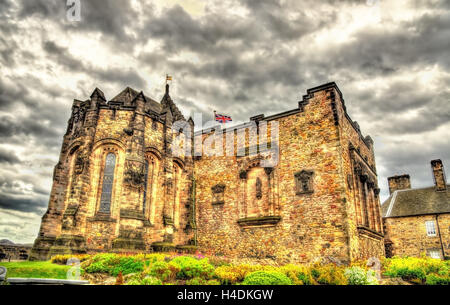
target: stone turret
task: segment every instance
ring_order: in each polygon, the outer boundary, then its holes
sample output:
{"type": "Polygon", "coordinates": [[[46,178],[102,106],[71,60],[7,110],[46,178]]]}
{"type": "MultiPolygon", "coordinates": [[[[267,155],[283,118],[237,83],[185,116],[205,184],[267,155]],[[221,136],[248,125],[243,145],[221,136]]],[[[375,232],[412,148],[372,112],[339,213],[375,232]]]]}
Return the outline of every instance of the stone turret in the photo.
{"type": "Polygon", "coordinates": [[[53,184],[48,210],[43,218],[40,233],[34,244],[31,259],[48,259],[50,255],[93,252],[101,250],[123,252],[150,250],[152,243],[165,241],[183,243],[191,239],[185,231],[176,229],[175,225],[184,227],[188,221],[189,207],[181,206],[174,207],[174,203],[180,205],[180,196],[187,197],[192,169],[192,162],[181,160],[182,171],[178,170],[177,183],[173,177],[173,158],[171,148],[173,139],[172,126],[174,120],[185,120],[169,94],[168,86],[160,103],[129,87],[125,89],[108,102],[100,89],[95,88],[88,100],[74,100],[71,114],[61,150],[60,159],[55,167],[53,184]],[[177,224],[173,223],[176,216],[177,224]]]}

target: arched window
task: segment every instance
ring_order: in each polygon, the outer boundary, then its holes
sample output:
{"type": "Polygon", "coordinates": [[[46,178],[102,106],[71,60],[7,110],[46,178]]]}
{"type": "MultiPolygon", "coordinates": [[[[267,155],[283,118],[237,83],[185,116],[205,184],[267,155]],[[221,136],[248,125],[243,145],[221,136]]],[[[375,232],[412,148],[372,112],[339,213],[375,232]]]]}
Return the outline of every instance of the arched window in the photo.
{"type": "Polygon", "coordinates": [[[182,170],[181,166],[177,162],[173,162],[173,184],[174,206],[173,213],[174,211],[173,217],[174,223],[176,227],[179,226],[180,220],[180,209],[181,181],[181,176],[182,170]]]}
{"type": "MultiPolygon", "coordinates": [[[[147,159],[145,162],[145,168],[144,185],[143,202],[143,210],[144,216],[146,213],[147,195],[148,182],[149,170],[149,163],[147,159]]],[[[152,167],[153,169],[153,166],[152,167]]]]}
{"type": "Polygon", "coordinates": [[[112,153],[108,153],[106,157],[105,165],[104,169],[103,178],[102,190],[100,202],[100,207],[99,211],[103,213],[110,213],[112,193],[114,178],[114,173],[116,160],[116,156],[112,153]]]}

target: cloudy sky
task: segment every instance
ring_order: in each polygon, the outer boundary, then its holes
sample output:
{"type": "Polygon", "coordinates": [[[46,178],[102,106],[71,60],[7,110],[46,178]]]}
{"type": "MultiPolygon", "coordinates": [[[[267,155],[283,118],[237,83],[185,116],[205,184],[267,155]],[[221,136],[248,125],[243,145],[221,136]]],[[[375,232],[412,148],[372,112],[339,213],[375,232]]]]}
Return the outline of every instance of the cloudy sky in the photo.
{"type": "Polygon", "coordinates": [[[450,52],[450,0],[414,0],[404,1],[366,0],[355,1],[281,0],[227,0],[211,1],[193,0],[175,1],[81,0],[81,21],[68,21],[66,0],[0,0],[0,239],[7,238],[17,242],[32,242],[36,236],[41,217],[46,210],[52,178],[73,99],[87,99],[96,86],[102,89],[109,100],[127,86],[143,91],[156,100],[162,99],[165,73],[173,75],[171,95],[186,116],[197,111],[209,116],[214,109],[243,121],[256,114],[271,114],[295,108],[306,89],[334,80],[343,92],[348,111],[354,120],[358,121],[364,134],[370,134],[375,141],[377,165],[383,200],[387,197],[387,177],[395,174],[410,173],[414,188],[433,185],[429,160],[440,157],[450,169],[450,52]]]}

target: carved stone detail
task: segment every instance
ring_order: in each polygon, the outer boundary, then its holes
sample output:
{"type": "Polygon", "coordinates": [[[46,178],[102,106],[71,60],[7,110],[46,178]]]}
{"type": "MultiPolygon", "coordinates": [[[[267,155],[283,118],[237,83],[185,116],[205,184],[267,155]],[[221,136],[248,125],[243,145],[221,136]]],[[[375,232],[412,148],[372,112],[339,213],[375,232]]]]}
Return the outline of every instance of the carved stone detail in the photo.
{"type": "Polygon", "coordinates": [[[303,170],[294,174],[295,178],[296,192],[297,195],[304,194],[312,193],[313,191],[313,179],[314,171],[303,170]]]}
{"type": "Polygon", "coordinates": [[[262,183],[260,178],[258,177],[257,176],[256,183],[256,197],[258,200],[262,198],[262,183]]]}
{"type": "Polygon", "coordinates": [[[78,154],[75,160],[74,167],[74,174],[76,175],[80,175],[83,173],[84,169],[88,167],[88,158],[86,155],[79,153],[81,154],[78,154]]]}
{"type": "Polygon", "coordinates": [[[136,164],[135,162],[131,161],[126,161],[125,169],[124,174],[124,183],[134,187],[141,187],[144,185],[145,177],[144,166],[141,164],[136,164]]]}
{"type": "Polygon", "coordinates": [[[214,194],[215,193],[223,193],[225,189],[226,185],[225,187],[225,184],[218,184],[216,185],[211,188],[214,194]]]}
{"type": "Polygon", "coordinates": [[[220,204],[224,204],[224,196],[225,184],[220,183],[212,187],[213,199],[212,203],[213,205],[220,204]]]}

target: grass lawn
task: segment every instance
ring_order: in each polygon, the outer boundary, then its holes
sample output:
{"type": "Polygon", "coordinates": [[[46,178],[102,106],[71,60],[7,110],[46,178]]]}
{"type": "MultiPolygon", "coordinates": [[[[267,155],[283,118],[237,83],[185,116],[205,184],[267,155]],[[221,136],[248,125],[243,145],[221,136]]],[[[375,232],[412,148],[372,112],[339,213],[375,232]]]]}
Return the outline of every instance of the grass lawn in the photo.
{"type": "Polygon", "coordinates": [[[0,266],[7,267],[7,277],[30,278],[44,278],[63,279],[67,279],[66,272],[72,267],[69,266],[53,264],[49,261],[27,261],[23,262],[0,262],[0,266]]]}

